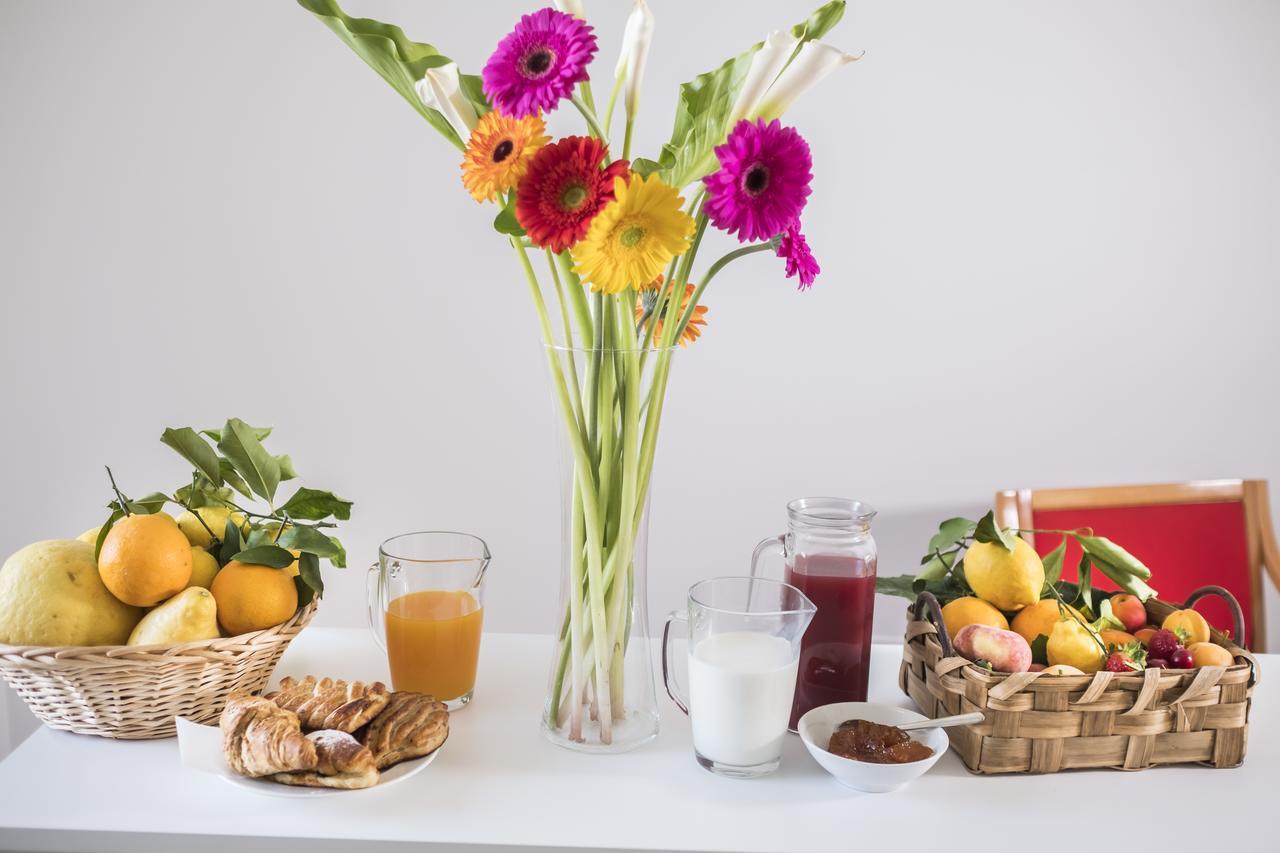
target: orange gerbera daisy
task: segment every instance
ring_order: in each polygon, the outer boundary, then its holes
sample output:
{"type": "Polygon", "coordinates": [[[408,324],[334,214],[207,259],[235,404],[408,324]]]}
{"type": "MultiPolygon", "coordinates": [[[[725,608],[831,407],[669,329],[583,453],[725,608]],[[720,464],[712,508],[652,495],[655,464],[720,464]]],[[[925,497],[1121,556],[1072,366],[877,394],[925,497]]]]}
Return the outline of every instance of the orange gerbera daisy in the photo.
{"type": "Polygon", "coordinates": [[[473,129],[465,151],[462,166],[464,186],[477,202],[491,201],[500,193],[513,188],[527,171],[532,155],[549,141],[542,118],[536,115],[519,118],[505,116],[495,110],[485,114],[473,129]]]}
{"type": "MultiPolygon", "coordinates": [[[[653,340],[658,343],[662,339],[665,310],[656,316],[658,300],[661,296],[664,279],[662,274],[654,281],[641,287],[638,292],[635,312],[637,325],[643,330],[648,322],[655,323],[653,340]]],[[[707,322],[705,318],[708,308],[702,305],[696,305],[689,323],[681,335],[679,342],[682,347],[697,340],[702,332],[701,327],[706,326],[707,322]]],[[[677,321],[682,317],[687,308],[695,290],[695,284],[686,284],[685,293],[676,317],[677,321]]]]}

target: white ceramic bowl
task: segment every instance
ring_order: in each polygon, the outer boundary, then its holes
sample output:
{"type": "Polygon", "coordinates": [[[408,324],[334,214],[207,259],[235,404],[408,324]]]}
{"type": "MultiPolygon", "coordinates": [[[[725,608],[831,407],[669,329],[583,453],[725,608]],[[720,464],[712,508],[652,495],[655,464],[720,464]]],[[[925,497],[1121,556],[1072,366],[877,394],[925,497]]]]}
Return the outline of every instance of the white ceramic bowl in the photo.
{"type": "Polygon", "coordinates": [[[927,719],[924,715],[894,706],[871,703],[850,702],[825,705],[810,710],[798,721],[798,730],[804,744],[813,758],[841,784],[863,792],[878,793],[893,791],[903,787],[930,769],[949,747],[949,738],[941,727],[910,732],[910,736],[934,750],[933,755],[920,761],[898,764],[879,764],[859,761],[835,755],[825,750],[831,736],[840,723],[852,719],[864,719],[875,723],[895,725],[927,719]]]}

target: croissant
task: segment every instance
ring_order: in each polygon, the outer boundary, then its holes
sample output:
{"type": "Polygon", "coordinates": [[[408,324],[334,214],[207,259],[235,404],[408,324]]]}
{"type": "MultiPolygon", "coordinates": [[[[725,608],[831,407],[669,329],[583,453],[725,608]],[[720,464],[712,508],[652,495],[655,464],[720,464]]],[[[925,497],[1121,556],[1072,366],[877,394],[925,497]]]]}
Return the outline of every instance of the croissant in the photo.
{"type": "Polygon", "coordinates": [[[297,715],[278,707],[275,703],[242,691],[234,691],[229,697],[220,718],[224,755],[229,767],[238,774],[252,777],[267,776],[283,772],[315,770],[318,762],[315,744],[302,735],[297,715]]]}
{"type": "Polygon", "coordinates": [[[352,789],[365,788],[375,785],[379,779],[379,773],[370,750],[348,733],[334,730],[323,730],[310,733],[306,737],[315,747],[317,755],[317,765],[315,770],[299,771],[273,774],[272,780],[290,785],[352,789]]]}
{"type": "Polygon", "coordinates": [[[358,681],[349,683],[342,680],[320,679],[308,675],[301,682],[287,676],[281,680],[280,690],[265,696],[282,708],[297,713],[304,730],[334,730],[350,733],[371,721],[388,703],[390,695],[383,683],[375,682],[367,685],[358,681]]]}
{"type": "Polygon", "coordinates": [[[449,714],[445,705],[428,695],[410,692],[394,692],[386,706],[371,722],[365,732],[363,742],[372,752],[378,769],[384,769],[400,762],[429,754],[442,745],[447,738],[449,714]]]}

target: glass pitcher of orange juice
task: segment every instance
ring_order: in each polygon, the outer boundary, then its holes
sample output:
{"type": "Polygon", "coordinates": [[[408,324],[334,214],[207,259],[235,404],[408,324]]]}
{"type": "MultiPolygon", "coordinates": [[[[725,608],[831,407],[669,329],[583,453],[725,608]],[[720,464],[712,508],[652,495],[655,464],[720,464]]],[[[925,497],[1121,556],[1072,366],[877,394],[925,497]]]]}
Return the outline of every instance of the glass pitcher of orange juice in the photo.
{"type": "Polygon", "coordinates": [[[400,535],[384,541],[379,549],[379,560],[368,570],[368,608],[370,628],[388,657],[394,690],[426,693],[445,703],[452,712],[471,702],[475,684],[483,617],[483,593],[485,573],[492,556],[484,540],[464,533],[431,531],[400,535]]]}

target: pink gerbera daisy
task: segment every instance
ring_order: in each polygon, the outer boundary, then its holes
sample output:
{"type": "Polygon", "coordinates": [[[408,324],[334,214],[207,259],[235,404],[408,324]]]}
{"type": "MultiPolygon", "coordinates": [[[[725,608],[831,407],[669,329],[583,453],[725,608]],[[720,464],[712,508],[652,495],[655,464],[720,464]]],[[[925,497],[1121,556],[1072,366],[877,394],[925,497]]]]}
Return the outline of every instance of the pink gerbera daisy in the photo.
{"type": "Polygon", "coordinates": [[[560,100],[570,96],[576,84],[588,79],[587,68],[597,49],[597,43],[590,26],[580,19],[552,8],[544,8],[521,18],[515,29],[501,41],[483,69],[483,91],[502,113],[516,118],[553,110],[560,100]]]}
{"type": "Polygon", "coordinates": [[[703,178],[709,196],[705,208],[711,224],[730,233],[737,233],[740,242],[770,239],[786,230],[799,216],[810,192],[812,158],[808,144],[794,128],[782,127],[777,119],[767,124],[762,118],[755,121],[743,120],[736,125],[724,144],[714,150],[722,168],[703,178]]]}
{"type": "Polygon", "coordinates": [[[811,251],[806,239],[800,229],[799,220],[796,220],[776,238],[776,255],[786,260],[786,276],[790,278],[799,276],[799,290],[808,290],[821,270],[811,251]]]}

